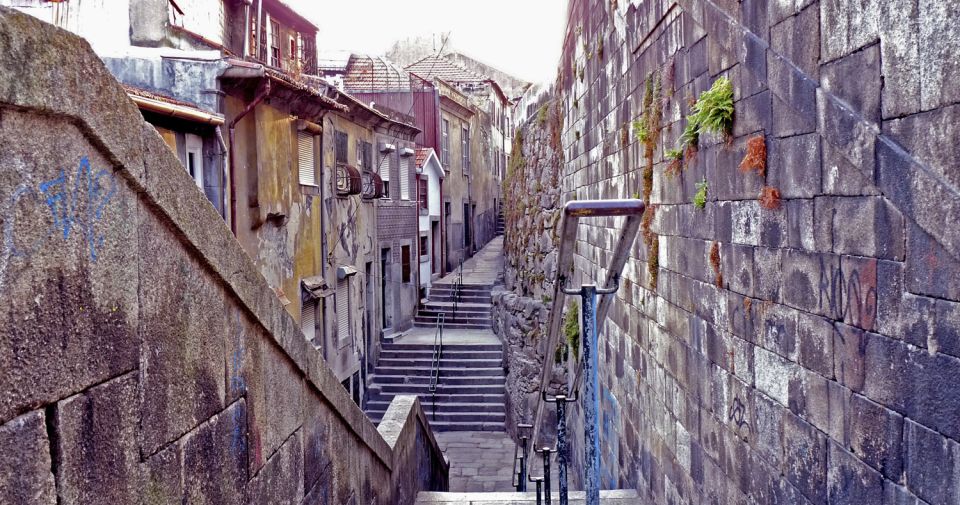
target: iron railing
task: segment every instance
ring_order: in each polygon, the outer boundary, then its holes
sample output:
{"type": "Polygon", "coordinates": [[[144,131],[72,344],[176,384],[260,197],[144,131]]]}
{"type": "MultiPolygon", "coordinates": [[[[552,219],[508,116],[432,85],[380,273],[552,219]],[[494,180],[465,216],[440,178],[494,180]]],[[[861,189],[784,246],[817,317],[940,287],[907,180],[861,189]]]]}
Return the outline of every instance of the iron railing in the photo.
{"type": "MultiPolygon", "coordinates": [[[[566,427],[566,403],[577,401],[577,396],[584,401],[581,406],[584,416],[584,454],[586,505],[599,505],[600,463],[598,422],[599,404],[598,358],[598,321],[604,320],[612,302],[613,296],[603,296],[597,304],[597,295],[612,295],[618,289],[620,278],[632,245],[639,230],[645,206],[641,200],[573,201],[565,204],[561,224],[555,289],[548,327],[548,332],[540,383],[541,396],[537,404],[533,421],[533,434],[529,441],[535,446],[539,442],[546,403],[557,403],[557,445],[555,450],[546,447],[539,451],[544,457],[545,496],[548,504],[550,499],[549,478],[549,457],[551,452],[558,452],[558,472],[561,505],[567,505],[567,473],[568,451],[566,427]],[[573,258],[579,220],[583,218],[626,216],[622,232],[616,245],[603,287],[599,288],[593,284],[585,284],[576,289],[568,289],[567,285],[572,276],[573,258]],[[582,336],[580,340],[582,349],[573,382],[568,391],[553,397],[546,394],[553,374],[550,360],[560,344],[560,333],[565,295],[581,295],[582,336]],[[578,394],[581,381],[585,381],[583,392],[578,394]]],[[[532,458],[524,458],[523,464],[529,464],[532,458]]],[[[538,504],[540,499],[540,482],[538,482],[538,504]]]]}
{"type": "Polygon", "coordinates": [[[431,364],[431,372],[428,390],[431,394],[432,408],[432,414],[435,421],[436,407],[436,393],[440,378],[440,365],[442,360],[443,348],[443,332],[445,313],[441,312],[437,316],[436,321],[436,325],[434,347],[431,364]]]}
{"type": "Polygon", "coordinates": [[[463,285],[463,261],[461,258],[459,265],[459,269],[457,279],[454,284],[453,307],[453,318],[455,323],[460,298],[463,285]]]}

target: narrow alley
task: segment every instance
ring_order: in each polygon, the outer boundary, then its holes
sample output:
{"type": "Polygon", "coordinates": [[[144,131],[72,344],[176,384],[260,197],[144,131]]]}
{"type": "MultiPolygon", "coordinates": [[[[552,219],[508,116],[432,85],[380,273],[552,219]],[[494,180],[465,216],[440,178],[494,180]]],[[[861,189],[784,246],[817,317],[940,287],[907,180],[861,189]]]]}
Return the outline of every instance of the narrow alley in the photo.
{"type": "Polygon", "coordinates": [[[960,2],[953,0],[495,0],[469,6],[443,0],[328,2],[292,0],[0,0],[0,453],[0,505],[960,505],[960,175],[960,2]]]}

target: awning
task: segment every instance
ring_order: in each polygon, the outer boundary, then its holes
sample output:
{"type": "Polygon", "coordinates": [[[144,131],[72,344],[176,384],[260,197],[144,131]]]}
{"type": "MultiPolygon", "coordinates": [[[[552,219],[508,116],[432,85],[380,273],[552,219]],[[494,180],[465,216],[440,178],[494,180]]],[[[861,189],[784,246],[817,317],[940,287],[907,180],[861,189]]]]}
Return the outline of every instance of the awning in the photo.
{"type": "Polygon", "coordinates": [[[358,271],[354,267],[350,266],[341,266],[337,268],[337,276],[338,280],[341,280],[357,274],[358,271]]]}

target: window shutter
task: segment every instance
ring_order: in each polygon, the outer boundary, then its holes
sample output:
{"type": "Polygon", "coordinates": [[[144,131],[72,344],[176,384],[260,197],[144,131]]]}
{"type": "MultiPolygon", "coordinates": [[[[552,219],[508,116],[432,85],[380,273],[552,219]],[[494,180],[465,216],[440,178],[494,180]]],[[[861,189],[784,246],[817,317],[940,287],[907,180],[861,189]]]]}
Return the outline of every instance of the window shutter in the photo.
{"type": "Polygon", "coordinates": [[[349,285],[347,279],[340,279],[337,281],[336,296],[336,304],[338,327],[338,340],[342,342],[350,337],[349,298],[349,285]]]}
{"type": "Polygon", "coordinates": [[[316,319],[316,311],[317,301],[313,299],[302,302],[301,319],[301,329],[307,341],[313,341],[315,337],[316,319]]]}
{"type": "Polygon", "coordinates": [[[410,200],[409,175],[409,168],[411,157],[402,157],[400,163],[400,179],[399,181],[401,197],[402,200],[410,200]]]}
{"type": "Polygon", "coordinates": [[[314,147],[314,136],[310,134],[301,131],[297,133],[298,152],[299,162],[299,183],[305,185],[316,185],[315,170],[314,147]]]}

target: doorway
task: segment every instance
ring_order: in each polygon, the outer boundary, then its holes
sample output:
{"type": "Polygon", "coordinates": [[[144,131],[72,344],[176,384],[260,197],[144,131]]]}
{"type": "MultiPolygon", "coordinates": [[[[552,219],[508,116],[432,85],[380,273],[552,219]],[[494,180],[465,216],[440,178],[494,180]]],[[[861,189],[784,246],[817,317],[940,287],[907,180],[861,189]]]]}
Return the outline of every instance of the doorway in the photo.
{"type": "Polygon", "coordinates": [[[392,326],[392,312],[389,308],[389,301],[392,300],[391,291],[391,264],[390,260],[391,248],[385,248],[381,250],[381,297],[382,325],[384,330],[392,326]]]}

